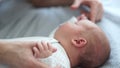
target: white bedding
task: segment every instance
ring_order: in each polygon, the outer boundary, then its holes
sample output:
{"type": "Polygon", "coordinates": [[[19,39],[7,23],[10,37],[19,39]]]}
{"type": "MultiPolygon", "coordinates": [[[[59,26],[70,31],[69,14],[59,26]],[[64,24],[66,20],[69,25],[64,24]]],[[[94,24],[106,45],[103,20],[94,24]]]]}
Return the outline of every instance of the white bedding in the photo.
{"type": "MultiPolygon", "coordinates": [[[[59,7],[43,8],[37,9],[33,7],[32,6],[31,4],[27,3],[23,0],[5,0],[5,2],[1,3],[0,4],[0,38],[14,38],[18,37],[35,36],[48,36],[51,31],[58,25],[63,22],[67,20],[73,16],[75,16],[79,15],[79,10],[73,11],[70,8],[66,7],[59,7]]],[[[109,60],[100,68],[120,68],[120,53],[119,55],[120,49],[120,15],[119,10],[120,12],[119,4],[120,6],[120,0],[99,0],[103,3],[104,9],[104,15],[102,21],[97,25],[99,26],[103,29],[110,41],[111,47],[111,54],[109,60]]],[[[2,67],[0,67],[0,68],[4,68],[2,67]]]]}

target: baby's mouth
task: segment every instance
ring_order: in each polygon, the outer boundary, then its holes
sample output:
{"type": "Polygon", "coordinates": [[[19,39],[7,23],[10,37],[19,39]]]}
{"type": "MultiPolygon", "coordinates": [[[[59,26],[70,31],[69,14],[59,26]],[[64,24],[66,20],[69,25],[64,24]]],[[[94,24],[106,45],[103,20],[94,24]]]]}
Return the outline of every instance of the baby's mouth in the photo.
{"type": "Polygon", "coordinates": [[[88,18],[84,15],[86,14],[81,14],[81,15],[77,17],[78,22],[79,21],[82,20],[86,20],[88,18]]]}

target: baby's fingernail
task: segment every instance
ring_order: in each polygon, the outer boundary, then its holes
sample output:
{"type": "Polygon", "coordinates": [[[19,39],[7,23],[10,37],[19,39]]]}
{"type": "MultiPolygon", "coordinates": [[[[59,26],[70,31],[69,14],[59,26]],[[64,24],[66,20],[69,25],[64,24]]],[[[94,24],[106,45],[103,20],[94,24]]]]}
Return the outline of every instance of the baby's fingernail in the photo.
{"type": "Polygon", "coordinates": [[[52,50],[53,53],[57,51],[57,48],[53,48],[53,52],[52,50]]]}

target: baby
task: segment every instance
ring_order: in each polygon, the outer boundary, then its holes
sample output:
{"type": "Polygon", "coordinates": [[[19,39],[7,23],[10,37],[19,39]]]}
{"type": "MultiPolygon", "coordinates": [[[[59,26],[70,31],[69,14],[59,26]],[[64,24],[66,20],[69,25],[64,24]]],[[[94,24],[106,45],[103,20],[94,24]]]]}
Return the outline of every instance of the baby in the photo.
{"type": "Polygon", "coordinates": [[[62,67],[60,68],[69,68],[78,67],[78,66],[82,68],[95,68],[100,66],[105,63],[105,62],[108,58],[110,53],[110,48],[108,40],[105,35],[103,31],[95,24],[87,19],[84,15],[83,15],[79,17],[79,19],[74,18],[73,23],[69,22],[69,21],[62,24],[58,27],[54,34],[54,40],[58,41],[57,42],[53,44],[53,42],[50,44],[49,44],[46,42],[41,42],[40,44],[33,48],[33,50],[35,57],[39,58],[40,61],[47,62],[49,65],[49,63],[59,65],[62,67]],[[49,54],[47,55],[48,52],[45,54],[44,50],[41,54],[41,48],[43,45],[44,47],[44,49],[49,49],[50,46],[53,46],[57,48],[57,52],[55,49],[56,52],[50,56],[49,54]],[[42,55],[43,52],[44,52],[44,55],[42,55]]]}

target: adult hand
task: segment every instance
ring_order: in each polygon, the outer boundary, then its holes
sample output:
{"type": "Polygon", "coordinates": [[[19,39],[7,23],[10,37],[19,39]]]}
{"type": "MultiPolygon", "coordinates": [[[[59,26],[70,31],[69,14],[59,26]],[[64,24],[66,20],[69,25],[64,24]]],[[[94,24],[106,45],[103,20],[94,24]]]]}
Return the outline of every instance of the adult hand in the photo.
{"type": "Polygon", "coordinates": [[[82,11],[81,13],[85,14],[88,18],[89,19],[93,22],[96,22],[101,20],[103,13],[103,8],[101,3],[97,0],[75,0],[73,4],[71,6],[72,9],[76,9],[79,8],[80,5],[84,5],[89,7],[90,8],[90,12],[88,12],[82,11]]]}
{"type": "Polygon", "coordinates": [[[13,68],[51,68],[49,66],[45,65],[46,64],[39,62],[41,61],[36,60],[36,59],[33,54],[32,48],[37,45],[37,42],[25,41],[0,41],[0,63],[4,63],[9,65],[13,68]]]}

